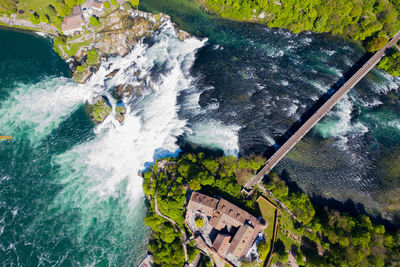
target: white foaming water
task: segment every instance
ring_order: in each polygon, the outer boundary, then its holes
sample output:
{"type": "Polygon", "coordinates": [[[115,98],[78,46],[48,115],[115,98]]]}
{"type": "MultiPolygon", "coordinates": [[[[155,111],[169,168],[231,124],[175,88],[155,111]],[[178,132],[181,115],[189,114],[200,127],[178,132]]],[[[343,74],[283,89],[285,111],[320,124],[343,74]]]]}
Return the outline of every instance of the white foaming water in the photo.
{"type": "MultiPolygon", "coordinates": [[[[355,123],[351,123],[351,114],[353,106],[347,94],[346,96],[339,101],[337,105],[337,110],[328,113],[328,117],[324,119],[315,126],[315,130],[321,134],[324,138],[333,137],[342,137],[348,134],[358,135],[362,135],[368,132],[368,128],[360,122],[355,123]]],[[[338,143],[342,144],[347,142],[347,139],[343,139],[338,143]]]]}
{"type": "MultiPolygon", "coordinates": [[[[118,194],[118,188],[122,182],[126,183],[125,197],[134,201],[143,196],[141,184],[142,180],[137,173],[144,168],[146,162],[153,162],[156,150],[167,150],[174,153],[177,149],[176,137],[184,132],[186,123],[178,118],[177,97],[180,91],[188,89],[191,81],[189,70],[194,60],[195,51],[204,45],[204,41],[193,38],[188,39],[182,42],[177,39],[175,32],[171,23],[166,23],[159,34],[154,35],[155,43],[149,47],[144,44],[138,44],[129,55],[124,58],[113,58],[94,75],[88,84],[92,87],[101,87],[105,76],[114,69],[108,66],[117,66],[121,70],[108,82],[108,86],[113,86],[121,84],[137,84],[139,79],[150,75],[152,69],[156,66],[163,66],[163,72],[158,79],[151,81],[153,91],[128,105],[124,123],[120,125],[111,115],[96,129],[97,137],[93,140],[80,145],[54,159],[68,175],[62,175],[60,182],[65,185],[58,198],[73,197],[67,194],[70,186],[75,188],[77,180],[84,180],[83,184],[85,189],[96,193],[103,197],[118,194]],[[139,78],[132,74],[140,70],[139,78]],[[77,170],[71,173],[69,169],[77,170]]],[[[91,194],[87,194],[87,202],[91,201],[91,194]]]]}
{"type": "Polygon", "coordinates": [[[393,120],[388,123],[389,126],[394,128],[398,128],[396,129],[400,130],[400,120],[396,119],[398,120],[393,120]]]}
{"type": "Polygon", "coordinates": [[[282,108],[284,110],[287,112],[287,116],[290,117],[291,117],[296,114],[297,109],[298,111],[298,106],[292,103],[291,102],[290,106],[282,108]]]}
{"type": "Polygon", "coordinates": [[[264,134],[264,138],[268,144],[269,145],[274,145],[275,143],[274,139],[269,136],[265,135],[264,134]]]}
{"type": "Polygon", "coordinates": [[[377,93],[386,93],[392,90],[397,90],[400,86],[400,79],[399,77],[395,77],[388,74],[384,71],[376,69],[373,69],[372,74],[376,75],[379,79],[380,80],[373,83],[373,84],[377,93]]]}
{"type": "Polygon", "coordinates": [[[241,127],[236,125],[230,125],[228,126],[219,121],[213,120],[209,120],[197,123],[191,127],[193,131],[188,137],[188,140],[196,144],[200,144],[212,148],[222,149],[226,155],[233,155],[237,156],[239,151],[238,132],[241,127]]]}
{"type": "Polygon", "coordinates": [[[261,49],[265,50],[268,56],[272,58],[278,58],[283,56],[284,55],[284,51],[279,48],[271,46],[272,45],[266,44],[262,44],[261,47],[261,49]]]}
{"type": "Polygon", "coordinates": [[[282,80],[281,83],[282,86],[286,86],[290,84],[289,83],[287,80],[282,80]]]}
{"type": "Polygon", "coordinates": [[[0,128],[6,135],[13,135],[14,138],[25,136],[30,140],[32,144],[37,144],[40,140],[51,132],[55,128],[70,114],[79,107],[80,104],[89,99],[97,91],[93,89],[75,83],[69,79],[65,78],[60,78],[48,77],[35,84],[17,84],[16,88],[6,100],[0,104],[0,128]]]}
{"type": "Polygon", "coordinates": [[[328,85],[327,87],[326,85],[321,83],[320,81],[312,80],[308,80],[308,83],[312,85],[317,89],[318,89],[318,91],[325,93],[327,89],[328,85]]]}
{"type": "MultiPolygon", "coordinates": [[[[68,84],[63,86],[46,86],[46,89],[40,90],[41,86],[28,95],[25,91],[21,101],[13,101],[22,107],[23,103],[32,103],[34,111],[44,109],[38,115],[37,125],[33,127],[34,131],[44,128],[42,136],[48,134],[55,126],[50,125],[60,121],[85,100],[90,100],[95,94],[104,94],[109,96],[112,103],[115,103],[108,91],[115,86],[122,84],[139,85],[146,84],[142,91],[142,96],[124,100],[127,110],[123,124],[116,121],[113,116],[109,116],[104,122],[96,127],[94,138],[54,157],[51,164],[55,167],[54,179],[61,187],[45,215],[38,217],[31,229],[42,227],[44,218],[74,217],[74,223],[64,225],[62,230],[77,238],[76,242],[85,247],[86,237],[92,233],[101,233],[99,238],[105,239],[111,244],[119,242],[106,253],[111,266],[120,255],[136,255],[136,261],[145,253],[146,231],[143,227],[143,220],[145,209],[143,202],[142,179],[137,173],[143,170],[148,162],[153,162],[159,152],[169,151],[174,154],[179,148],[176,144],[176,137],[186,131],[186,121],[178,119],[177,97],[182,90],[191,90],[191,78],[189,70],[195,60],[195,51],[206,43],[193,37],[181,42],[177,39],[172,23],[166,22],[158,32],[152,35],[154,43],[148,45],[141,43],[137,44],[129,55],[123,58],[119,57],[108,59],[84,86],[73,84],[64,79],[58,82],[68,84]],[[49,113],[50,119],[42,127],[40,118],[49,113]],[[121,70],[111,79],[105,79],[116,68],[121,70]],[[137,243],[131,252],[133,235],[137,243]],[[67,97],[72,90],[74,98],[67,97]]],[[[94,265],[96,256],[91,256],[83,265],[94,265]]],[[[96,255],[96,249],[91,242],[87,249],[96,255]]],[[[138,265],[137,262],[126,265],[138,265]]]]}
{"type": "Polygon", "coordinates": [[[217,99],[213,98],[214,99],[211,99],[210,103],[207,105],[206,110],[213,110],[218,109],[219,105],[219,103],[217,99]]]}

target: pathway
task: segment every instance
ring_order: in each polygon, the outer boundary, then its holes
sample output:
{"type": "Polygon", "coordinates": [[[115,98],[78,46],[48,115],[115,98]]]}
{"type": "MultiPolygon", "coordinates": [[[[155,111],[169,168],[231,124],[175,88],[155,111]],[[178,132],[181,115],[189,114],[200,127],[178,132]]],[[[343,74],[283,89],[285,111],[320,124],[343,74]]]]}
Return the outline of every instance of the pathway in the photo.
{"type": "Polygon", "coordinates": [[[46,32],[53,35],[58,35],[59,33],[57,28],[51,25],[44,23],[40,22],[40,23],[36,25],[34,24],[30,21],[16,18],[15,14],[10,16],[12,17],[7,17],[6,15],[0,16],[0,21],[8,25],[13,26],[27,27],[28,28],[35,29],[46,32]]]}
{"type": "Polygon", "coordinates": [[[180,231],[182,235],[180,238],[182,246],[183,246],[185,258],[185,262],[188,262],[187,248],[186,243],[185,243],[188,238],[187,238],[186,234],[183,229],[181,229],[177,223],[173,220],[167,216],[161,213],[158,208],[157,197],[157,195],[154,196],[155,211],[157,215],[163,218],[171,223],[174,227],[180,231]]]}

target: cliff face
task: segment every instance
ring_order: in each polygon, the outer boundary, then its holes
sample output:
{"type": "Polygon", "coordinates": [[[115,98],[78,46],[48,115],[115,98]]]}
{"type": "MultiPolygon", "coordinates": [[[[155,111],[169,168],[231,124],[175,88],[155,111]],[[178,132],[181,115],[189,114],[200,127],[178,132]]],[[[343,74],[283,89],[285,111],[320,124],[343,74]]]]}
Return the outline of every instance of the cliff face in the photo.
{"type": "MultiPolygon", "coordinates": [[[[136,10],[123,10],[117,9],[99,18],[100,26],[85,25],[82,31],[70,37],[59,37],[55,38],[54,46],[56,51],[66,60],[70,63],[71,68],[74,80],[80,83],[85,83],[97,69],[101,62],[105,60],[109,56],[113,56],[118,55],[123,57],[129,53],[132,47],[144,37],[148,36],[155,31],[165,22],[171,19],[169,16],[162,14],[153,14],[136,10]]],[[[182,40],[188,37],[189,34],[176,28],[178,37],[182,40]]]]}

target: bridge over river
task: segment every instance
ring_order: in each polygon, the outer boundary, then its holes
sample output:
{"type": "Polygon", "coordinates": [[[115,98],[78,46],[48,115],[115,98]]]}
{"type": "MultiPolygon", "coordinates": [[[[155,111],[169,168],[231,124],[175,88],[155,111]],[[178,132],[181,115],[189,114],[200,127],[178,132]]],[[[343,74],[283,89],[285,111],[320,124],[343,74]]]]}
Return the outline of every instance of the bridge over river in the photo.
{"type": "Polygon", "coordinates": [[[395,45],[400,38],[400,30],[387,44],[373,55],[352,77],[348,79],[346,83],[332,94],[332,95],[312,116],[308,118],[296,132],[287,139],[266,162],[263,168],[250,180],[245,184],[244,189],[249,192],[251,192],[252,188],[267,174],[271,171],[280,160],[306,135],[331,109],[334,105],[358,83],[381,59],[385,54],[387,50],[395,45]]]}

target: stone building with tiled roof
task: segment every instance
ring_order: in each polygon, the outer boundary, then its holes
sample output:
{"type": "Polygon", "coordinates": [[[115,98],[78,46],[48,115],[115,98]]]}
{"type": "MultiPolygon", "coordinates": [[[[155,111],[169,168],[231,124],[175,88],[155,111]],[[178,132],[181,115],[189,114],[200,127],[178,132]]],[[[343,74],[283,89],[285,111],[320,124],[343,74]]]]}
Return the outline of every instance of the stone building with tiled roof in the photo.
{"type": "Polygon", "coordinates": [[[85,23],[84,20],[80,6],[74,6],[72,10],[71,15],[64,18],[63,22],[61,24],[61,28],[62,32],[66,35],[71,35],[78,31],[80,31],[85,23]]]}
{"type": "Polygon", "coordinates": [[[266,227],[266,223],[262,224],[258,219],[244,210],[224,199],[217,199],[194,191],[187,206],[186,222],[192,232],[202,237],[202,247],[205,244],[223,258],[233,265],[238,265],[241,259],[245,257],[254,243],[262,228],[266,227]],[[199,217],[205,221],[205,226],[199,229],[194,222],[199,217]]]}

